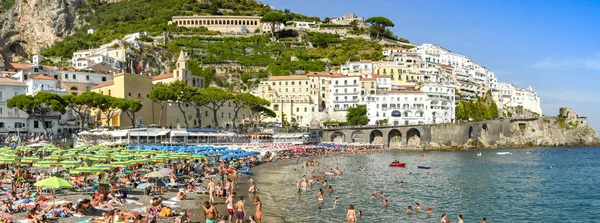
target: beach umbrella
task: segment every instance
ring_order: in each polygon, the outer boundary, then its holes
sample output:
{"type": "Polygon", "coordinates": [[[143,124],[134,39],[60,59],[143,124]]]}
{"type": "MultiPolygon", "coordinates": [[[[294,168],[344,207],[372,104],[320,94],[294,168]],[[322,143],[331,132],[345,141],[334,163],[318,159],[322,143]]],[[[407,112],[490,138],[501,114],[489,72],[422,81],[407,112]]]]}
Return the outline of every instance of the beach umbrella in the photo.
{"type": "Polygon", "coordinates": [[[168,175],[170,174],[173,173],[173,170],[166,168],[163,168],[157,172],[160,172],[161,174],[168,175]]]}
{"type": "Polygon", "coordinates": [[[41,162],[37,162],[32,165],[35,167],[46,167],[57,166],[58,164],[58,162],[54,161],[39,161],[41,162]]]}
{"type": "Polygon", "coordinates": [[[45,157],[42,159],[47,160],[64,160],[67,158],[62,156],[56,155],[52,155],[50,156],[45,157]]]}
{"type": "Polygon", "coordinates": [[[151,162],[163,162],[167,159],[164,157],[153,157],[149,159],[151,162]]]}
{"type": "Polygon", "coordinates": [[[112,159],[108,156],[104,155],[95,155],[88,158],[91,160],[102,161],[106,161],[112,159]]]}
{"type": "Polygon", "coordinates": [[[21,162],[26,163],[31,163],[36,162],[40,160],[40,158],[34,157],[23,157],[21,160],[21,162]]]}
{"type": "Polygon", "coordinates": [[[19,159],[22,157],[14,154],[0,154],[0,157],[6,159],[19,159]]]}
{"type": "Polygon", "coordinates": [[[118,154],[111,157],[116,160],[128,160],[132,158],[134,156],[122,154],[118,154]]]}
{"type": "Polygon", "coordinates": [[[137,189],[145,189],[154,185],[151,183],[141,183],[143,184],[139,184],[136,188],[137,189]]]}
{"type": "Polygon", "coordinates": [[[109,170],[113,168],[115,168],[109,164],[98,164],[91,167],[103,170],[109,170]]]}
{"type": "Polygon", "coordinates": [[[39,181],[34,184],[34,186],[45,188],[60,189],[70,189],[74,187],[73,184],[66,180],[61,178],[55,177],[49,177],[51,178],[44,179],[39,181]]]}
{"type": "Polygon", "coordinates": [[[77,157],[84,158],[86,158],[94,156],[94,154],[91,154],[84,153],[80,154],[77,154],[77,157]]]}
{"type": "Polygon", "coordinates": [[[84,165],[76,161],[66,160],[64,161],[59,162],[58,166],[69,167],[76,167],[84,165]]]}
{"type": "Polygon", "coordinates": [[[69,172],[73,174],[86,173],[102,173],[105,171],[94,167],[80,167],[75,169],[74,169],[69,172]]]}
{"type": "Polygon", "coordinates": [[[20,162],[16,160],[15,159],[1,158],[0,158],[0,164],[15,164],[20,162]]]}
{"type": "Polygon", "coordinates": [[[168,174],[164,174],[159,171],[156,171],[149,173],[145,175],[145,177],[152,178],[163,178],[168,176],[168,174]]]}
{"type": "Polygon", "coordinates": [[[151,162],[151,160],[147,159],[137,159],[128,161],[127,162],[134,164],[146,164],[151,162]]]}
{"type": "Polygon", "coordinates": [[[133,164],[129,163],[130,162],[112,162],[109,164],[107,164],[113,167],[127,167],[133,164]]]}

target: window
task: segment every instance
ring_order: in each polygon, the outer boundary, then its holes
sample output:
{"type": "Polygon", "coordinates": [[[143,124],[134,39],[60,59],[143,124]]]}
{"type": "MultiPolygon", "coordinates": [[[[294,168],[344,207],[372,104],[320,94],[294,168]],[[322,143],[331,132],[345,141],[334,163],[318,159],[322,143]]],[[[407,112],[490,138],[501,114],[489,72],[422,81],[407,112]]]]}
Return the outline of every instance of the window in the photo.
{"type": "Polygon", "coordinates": [[[224,112],[221,112],[221,118],[225,117],[224,116],[224,112]]]}
{"type": "Polygon", "coordinates": [[[89,75],[86,75],[86,80],[89,80],[89,75]]]}
{"type": "Polygon", "coordinates": [[[68,74],[65,73],[64,78],[67,79],[68,79],[68,74]]]}
{"type": "Polygon", "coordinates": [[[103,82],[106,81],[106,77],[102,77],[102,80],[103,82]]]}
{"type": "Polygon", "coordinates": [[[313,106],[312,111],[313,113],[315,110],[313,106]]]}
{"type": "Polygon", "coordinates": [[[58,75],[54,75],[54,79],[58,79],[58,75]]]}
{"type": "Polygon", "coordinates": [[[111,90],[108,90],[108,95],[111,96],[111,90]]]}
{"type": "Polygon", "coordinates": [[[231,113],[228,113],[228,118],[231,119],[231,113]]]}
{"type": "Polygon", "coordinates": [[[138,93],[138,98],[141,98],[141,93],[138,93]]]}
{"type": "Polygon", "coordinates": [[[205,117],[208,117],[208,111],[205,111],[205,117]]]}
{"type": "Polygon", "coordinates": [[[297,110],[298,113],[300,110],[298,106],[296,110],[297,110]]]}
{"type": "Polygon", "coordinates": [[[34,128],[39,128],[39,121],[34,121],[34,128]]]}
{"type": "Polygon", "coordinates": [[[231,102],[228,102],[228,107],[231,107],[231,102]]]}
{"type": "Polygon", "coordinates": [[[73,79],[76,79],[76,75],[74,73],[72,76],[73,79]]]}
{"type": "Polygon", "coordinates": [[[128,94],[128,96],[130,96],[131,98],[132,95],[130,91],[128,94]]]}
{"type": "Polygon", "coordinates": [[[4,122],[0,122],[0,128],[4,128],[4,122]]]}
{"type": "Polygon", "coordinates": [[[274,111],[278,111],[279,109],[279,105],[274,105],[273,109],[274,111]]]}

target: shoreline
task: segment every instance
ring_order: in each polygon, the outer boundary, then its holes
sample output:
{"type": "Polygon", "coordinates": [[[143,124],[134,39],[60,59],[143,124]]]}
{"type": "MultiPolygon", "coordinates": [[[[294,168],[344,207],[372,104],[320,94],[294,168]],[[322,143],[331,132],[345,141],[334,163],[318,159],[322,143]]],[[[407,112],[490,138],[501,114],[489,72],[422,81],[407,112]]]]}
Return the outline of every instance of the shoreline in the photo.
{"type": "Polygon", "coordinates": [[[481,147],[477,148],[473,146],[450,146],[430,147],[432,146],[424,147],[415,147],[407,148],[409,147],[397,148],[390,148],[387,150],[394,151],[417,152],[432,151],[437,151],[441,152],[448,151],[466,151],[489,150],[508,149],[513,150],[526,149],[543,147],[550,148],[579,148],[596,147],[600,147],[600,144],[593,144],[591,145],[560,145],[556,146],[542,145],[532,145],[510,146],[503,146],[481,147]]]}

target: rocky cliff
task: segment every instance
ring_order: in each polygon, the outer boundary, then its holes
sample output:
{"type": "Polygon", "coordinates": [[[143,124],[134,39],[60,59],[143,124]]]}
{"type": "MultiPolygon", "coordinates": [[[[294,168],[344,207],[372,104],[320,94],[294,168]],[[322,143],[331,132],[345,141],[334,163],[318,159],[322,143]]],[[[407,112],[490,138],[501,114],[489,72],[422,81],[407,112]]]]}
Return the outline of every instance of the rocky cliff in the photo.
{"type": "Polygon", "coordinates": [[[460,150],[483,149],[508,148],[545,147],[567,146],[571,147],[588,146],[600,146],[600,139],[598,133],[583,120],[573,120],[569,121],[564,118],[536,118],[525,121],[509,123],[504,133],[489,131],[483,131],[476,137],[469,139],[463,144],[458,144],[453,142],[446,144],[433,142],[423,143],[419,147],[415,147],[411,150],[417,149],[430,150],[460,150]],[[491,138],[499,139],[491,143],[491,138]],[[491,134],[500,134],[498,135],[489,135],[491,134]]]}
{"type": "Polygon", "coordinates": [[[3,55],[0,58],[0,66],[4,65],[4,61],[6,61],[13,56],[17,57],[27,57],[31,54],[36,54],[42,49],[50,46],[67,35],[71,33],[77,21],[77,9],[81,7],[85,4],[85,0],[17,0],[11,8],[0,14],[0,51],[3,55]]]}
{"type": "Polygon", "coordinates": [[[501,136],[501,140],[497,141],[496,144],[490,147],[511,147],[529,147],[538,146],[542,147],[547,146],[594,146],[600,144],[600,139],[596,131],[585,123],[580,123],[576,121],[566,121],[565,119],[557,118],[541,118],[534,121],[530,121],[526,125],[515,123],[512,124],[510,130],[511,134],[507,136],[501,136]]]}

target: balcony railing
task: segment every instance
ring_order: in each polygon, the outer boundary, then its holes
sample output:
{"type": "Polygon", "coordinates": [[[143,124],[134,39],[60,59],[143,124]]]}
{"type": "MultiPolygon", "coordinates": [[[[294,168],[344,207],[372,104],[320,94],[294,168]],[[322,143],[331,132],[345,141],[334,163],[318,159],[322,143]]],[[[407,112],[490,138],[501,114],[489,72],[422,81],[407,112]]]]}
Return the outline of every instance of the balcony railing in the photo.
{"type": "Polygon", "coordinates": [[[333,94],[337,95],[357,95],[360,93],[358,92],[337,92],[333,94]]]}
{"type": "Polygon", "coordinates": [[[0,113],[0,117],[3,118],[28,118],[28,115],[24,114],[20,114],[8,113],[0,113]]]}
{"type": "Polygon", "coordinates": [[[334,109],[332,110],[337,111],[345,111],[349,109],[349,107],[334,107],[334,109]]]}
{"type": "Polygon", "coordinates": [[[334,100],[334,103],[340,103],[349,102],[347,103],[353,102],[357,102],[361,101],[357,98],[355,99],[342,99],[334,100]]]}

